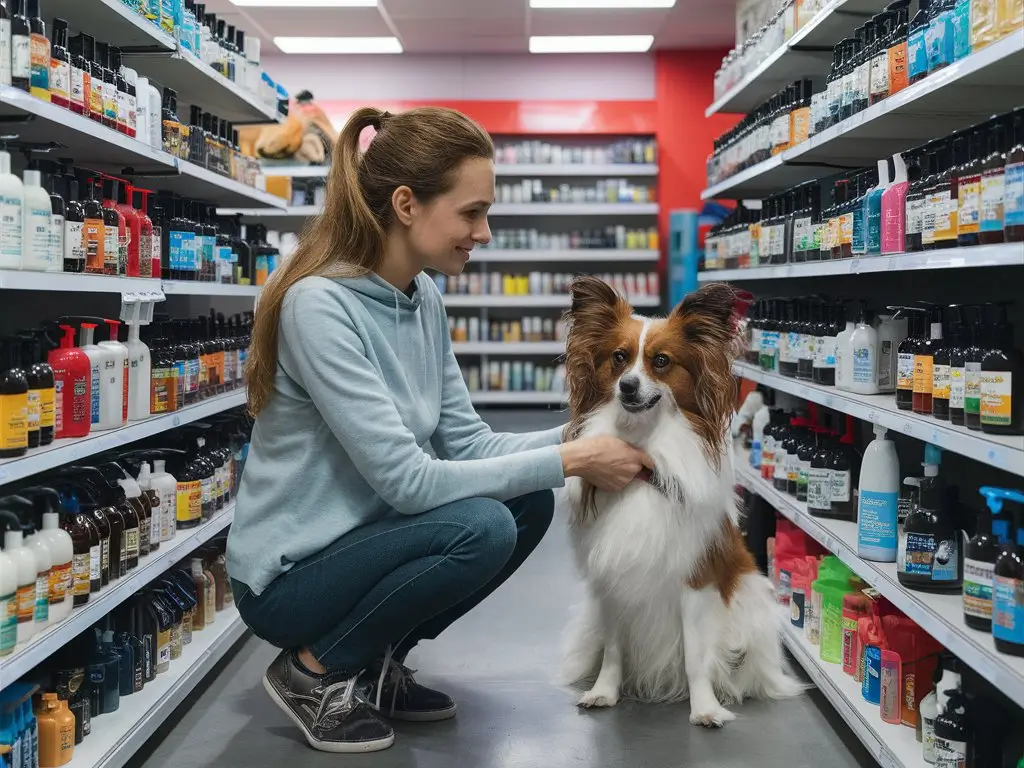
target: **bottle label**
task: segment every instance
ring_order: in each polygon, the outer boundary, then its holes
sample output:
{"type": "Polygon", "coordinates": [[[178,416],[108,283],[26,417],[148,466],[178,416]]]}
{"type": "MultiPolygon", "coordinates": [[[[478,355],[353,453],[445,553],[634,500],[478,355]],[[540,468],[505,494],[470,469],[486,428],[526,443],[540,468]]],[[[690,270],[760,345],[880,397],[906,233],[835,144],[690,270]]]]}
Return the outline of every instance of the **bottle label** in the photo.
{"type": "Polygon", "coordinates": [[[85,244],[83,235],[84,223],[65,220],[64,225],[64,258],[70,268],[64,271],[79,272],[84,271],[86,252],[85,244]]]}
{"type": "Polygon", "coordinates": [[[889,94],[889,70],[888,49],[886,49],[882,55],[875,56],[871,62],[871,96],[873,99],[884,98],[889,94]]]}
{"type": "Polygon", "coordinates": [[[829,511],[831,507],[831,479],[829,470],[825,468],[809,468],[807,476],[807,506],[809,510],[829,511]]]}
{"type": "Polygon", "coordinates": [[[161,235],[155,226],[151,242],[151,251],[152,273],[152,277],[160,277],[162,268],[162,252],[161,235]]]}
{"type": "Polygon", "coordinates": [[[110,568],[110,540],[109,537],[101,540],[99,549],[100,557],[100,572],[107,571],[109,574],[110,568]]]}
{"type": "Polygon", "coordinates": [[[926,75],[928,71],[928,64],[926,40],[926,27],[913,31],[909,36],[908,41],[908,61],[909,59],[908,71],[910,79],[926,75]]]}
{"type": "Polygon", "coordinates": [[[950,366],[950,375],[949,404],[951,409],[964,409],[965,403],[966,381],[966,371],[965,367],[950,366]]]}
{"type": "Polygon", "coordinates": [[[0,195],[0,231],[3,235],[0,239],[0,258],[7,262],[11,262],[20,265],[22,258],[22,230],[23,226],[22,203],[20,198],[0,195]]]}
{"type": "Polygon", "coordinates": [[[836,361],[835,359],[837,343],[836,337],[828,336],[817,337],[814,349],[814,360],[813,367],[818,368],[835,368],[836,361]]]}
{"type": "Polygon", "coordinates": [[[981,367],[980,362],[967,362],[965,366],[965,396],[964,405],[965,413],[976,415],[980,415],[981,387],[981,367]]]}
{"type": "Polygon", "coordinates": [[[9,655],[15,647],[17,640],[18,606],[16,591],[0,598],[0,655],[9,655]]]}
{"type": "MultiPolygon", "coordinates": [[[[61,565],[56,565],[51,568],[48,587],[48,597],[50,605],[58,605],[65,600],[69,590],[74,588],[73,581],[74,555],[73,560],[61,565]]],[[[86,594],[88,593],[88,579],[86,578],[86,594]]],[[[87,566],[87,554],[82,556],[85,560],[87,566]]],[[[88,576],[87,568],[86,566],[86,577],[88,576]]]]}
{"type": "Polygon", "coordinates": [[[49,80],[51,53],[49,41],[44,35],[33,33],[30,37],[30,66],[31,70],[30,84],[31,94],[48,102],[50,101],[49,80]]]}
{"type": "Polygon", "coordinates": [[[897,493],[884,493],[861,489],[859,496],[858,533],[858,540],[861,545],[889,549],[896,548],[897,493]]]}
{"type": "Polygon", "coordinates": [[[91,114],[97,115],[102,118],[104,113],[103,83],[102,78],[90,77],[90,110],[91,114]]]}
{"type": "Polygon", "coordinates": [[[923,230],[926,201],[922,196],[918,198],[910,199],[906,201],[906,235],[918,234],[922,234],[923,230]]]}
{"type": "Polygon", "coordinates": [[[176,520],[177,524],[187,523],[202,519],[202,486],[200,481],[195,481],[182,481],[177,484],[177,491],[176,520]]]}
{"type": "Polygon", "coordinates": [[[968,558],[964,558],[963,597],[964,614],[989,621],[992,617],[994,563],[968,558]]]}
{"type": "Polygon", "coordinates": [[[848,212],[839,216],[839,241],[838,245],[852,245],[853,233],[853,212],[848,212]]]}
{"type": "Polygon", "coordinates": [[[70,101],[70,67],[68,63],[61,60],[50,58],[49,83],[49,87],[51,95],[51,99],[54,97],[61,98],[66,101],[70,101]]]}
{"type": "Polygon", "coordinates": [[[33,581],[28,584],[19,586],[16,593],[17,599],[17,621],[22,624],[27,623],[32,624],[34,617],[36,594],[36,582],[33,581]]]}
{"type": "Polygon", "coordinates": [[[923,533],[904,533],[900,538],[899,562],[903,564],[903,573],[925,576],[934,582],[953,581],[958,578],[958,543],[956,539],[937,540],[933,534],[923,533]]]}
{"type": "Polygon", "coordinates": [[[117,226],[105,226],[104,235],[105,235],[104,246],[104,273],[111,275],[116,275],[120,273],[118,272],[120,258],[117,226]]]}
{"type": "Polygon", "coordinates": [[[115,90],[115,101],[116,117],[118,124],[127,127],[129,109],[127,92],[115,90]]]}
{"type": "Polygon", "coordinates": [[[867,252],[866,211],[866,201],[865,204],[856,206],[852,214],[852,245],[851,250],[854,255],[862,255],[867,252]]]}
{"type": "Polygon", "coordinates": [[[933,366],[933,378],[932,389],[933,397],[938,399],[949,400],[951,393],[951,368],[947,365],[937,364],[933,366]]]}
{"type": "Polygon", "coordinates": [[[98,364],[93,364],[90,370],[91,377],[90,396],[90,415],[91,423],[95,424],[99,423],[100,417],[100,370],[98,364]]]}
{"type": "Polygon", "coordinates": [[[0,84],[5,85],[11,85],[12,65],[12,36],[11,23],[9,18],[0,19],[0,84]]]}
{"type": "Polygon", "coordinates": [[[50,239],[50,253],[49,262],[52,268],[57,269],[63,269],[65,218],[58,214],[51,214],[50,239]]]}
{"type": "Polygon", "coordinates": [[[922,355],[914,354],[914,371],[913,392],[920,394],[930,394],[932,391],[933,377],[933,369],[934,357],[931,355],[922,355]]]}
{"type": "Polygon", "coordinates": [[[76,67],[70,67],[70,84],[69,99],[72,104],[78,105],[84,107],[86,103],[84,71],[76,67]]]}
{"type": "Polygon", "coordinates": [[[930,22],[926,36],[928,67],[929,73],[951,62],[952,44],[951,23],[950,12],[942,12],[930,22]]]}
{"type": "Polygon", "coordinates": [[[1012,372],[1006,371],[980,371],[980,416],[982,425],[1003,426],[1010,426],[1012,422],[1012,372]]]}
{"type": "Polygon", "coordinates": [[[31,41],[29,35],[14,35],[12,38],[12,76],[17,79],[22,79],[29,81],[32,73],[31,66],[31,41]]]}
{"type": "Polygon", "coordinates": [[[793,233],[793,250],[799,252],[805,252],[811,249],[813,244],[813,234],[812,221],[810,217],[802,217],[794,220],[793,233]]]}
{"type": "Polygon", "coordinates": [[[936,768],[967,768],[966,758],[967,750],[967,742],[948,739],[934,735],[933,745],[936,768]]]}
{"type": "Polygon", "coordinates": [[[214,501],[213,478],[204,478],[200,481],[201,491],[201,503],[204,505],[209,505],[214,501]]]}
{"type": "Polygon", "coordinates": [[[1007,165],[1005,171],[1004,208],[1004,226],[1008,227],[1024,225],[1024,162],[1018,162],[1007,165]]]}
{"type": "Polygon", "coordinates": [[[117,96],[116,85],[104,82],[101,88],[103,114],[106,119],[116,122],[118,117],[117,96]]]}
{"type": "Polygon", "coordinates": [[[971,4],[970,0],[959,0],[953,10],[951,16],[952,38],[952,60],[957,61],[971,53],[971,33],[970,12],[971,4]]]}
{"type": "Polygon", "coordinates": [[[993,592],[993,634],[995,638],[1018,644],[1024,644],[1024,581],[1014,578],[995,575],[994,579],[993,592]]]}
{"type": "Polygon", "coordinates": [[[49,208],[26,208],[26,227],[24,234],[27,246],[31,255],[27,257],[35,261],[49,263],[51,252],[51,212],[49,208]]]}
{"type": "Polygon", "coordinates": [[[889,86],[889,95],[895,94],[908,86],[907,56],[908,50],[907,42],[904,41],[891,47],[888,52],[889,86]]]}
{"type": "Polygon", "coordinates": [[[105,227],[102,219],[85,219],[83,226],[83,240],[85,251],[85,268],[87,272],[96,273],[103,273],[106,259],[106,238],[105,227]]]}
{"type": "Polygon", "coordinates": [[[958,190],[957,229],[959,235],[970,234],[975,234],[979,232],[981,205],[981,179],[980,174],[960,179],[958,190]]]}
{"type": "Polygon", "coordinates": [[[33,614],[33,621],[45,623],[48,619],[49,613],[49,589],[50,571],[45,571],[37,574],[35,589],[35,598],[33,614]]]}
{"type": "Polygon", "coordinates": [[[99,547],[91,547],[89,552],[80,554],[74,553],[72,563],[72,573],[73,583],[72,588],[74,596],[87,596],[90,592],[90,582],[92,578],[92,552],[96,550],[96,572],[95,579],[100,579],[99,568],[99,557],[98,553],[99,547]]]}
{"type": "Polygon", "coordinates": [[[1002,168],[984,172],[981,181],[981,202],[980,223],[979,227],[981,232],[1002,232],[1004,225],[1004,204],[1005,176],[1002,168]]]}
{"type": "Polygon", "coordinates": [[[857,347],[852,349],[853,369],[853,379],[854,383],[871,384],[876,383],[875,350],[869,347],[857,347]]]}
{"type": "Polygon", "coordinates": [[[140,531],[138,527],[133,527],[125,531],[125,544],[123,549],[125,560],[138,558],[140,553],[140,531]]]}
{"type": "Polygon", "coordinates": [[[29,389],[27,396],[27,405],[26,418],[27,432],[38,431],[40,427],[41,417],[41,405],[40,390],[36,389],[29,389]]]}
{"type": "Polygon", "coordinates": [[[157,655],[157,665],[158,671],[165,671],[170,661],[170,628],[166,630],[162,630],[158,632],[158,637],[157,646],[158,650],[157,655]]]}
{"type": "Polygon", "coordinates": [[[28,393],[0,395],[0,448],[7,450],[26,448],[28,444],[28,393]]]}
{"type": "Polygon", "coordinates": [[[842,470],[832,469],[830,475],[831,501],[845,503],[850,501],[851,485],[851,474],[850,470],[842,470]]]}

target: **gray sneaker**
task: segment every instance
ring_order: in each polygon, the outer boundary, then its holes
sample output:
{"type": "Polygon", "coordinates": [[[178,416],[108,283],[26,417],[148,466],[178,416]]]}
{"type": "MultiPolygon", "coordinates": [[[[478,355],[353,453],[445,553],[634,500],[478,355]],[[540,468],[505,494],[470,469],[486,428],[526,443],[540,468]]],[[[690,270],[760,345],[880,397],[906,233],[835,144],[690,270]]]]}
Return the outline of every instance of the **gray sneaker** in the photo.
{"type": "Polygon", "coordinates": [[[394,730],[379,718],[368,706],[355,696],[357,679],[337,676],[314,676],[303,670],[296,662],[295,652],[286,650],[281,652],[268,668],[262,682],[269,695],[300,729],[311,747],[320,751],[340,753],[372,752],[386,749],[394,743],[394,730]]]}
{"type": "Polygon", "coordinates": [[[455,701],[447,694],[419,684],[413,677],[413,672],[392,655],[392,649],[388,647],[384,656],[372,665],[360,675],[357,694],[376,712],[390,719],[417,722],[441,721],[455,717],[457,710],[455,701]]]}

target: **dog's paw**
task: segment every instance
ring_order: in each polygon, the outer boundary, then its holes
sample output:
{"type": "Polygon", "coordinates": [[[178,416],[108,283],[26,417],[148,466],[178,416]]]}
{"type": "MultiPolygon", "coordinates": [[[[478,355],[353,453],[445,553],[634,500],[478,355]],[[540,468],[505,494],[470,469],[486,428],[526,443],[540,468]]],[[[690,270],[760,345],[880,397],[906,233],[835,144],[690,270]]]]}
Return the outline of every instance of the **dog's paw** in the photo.
{"type": "Polygon", "coordinates": [[[582,694],[576,705],[581,708],[603,708],[615,706],[619,700],[619,691],[609,688],[598,688],[596,687],[582,694]]]}
{"type": "Polygon", "coordinates": [[[726,722],[730,722],[736,719],[736,715],[732,712],[720,705],[716,707],[703,710],[692,710],[689,720],[691,724],[697,725],[706,728],[722,728],[726,722]]]}

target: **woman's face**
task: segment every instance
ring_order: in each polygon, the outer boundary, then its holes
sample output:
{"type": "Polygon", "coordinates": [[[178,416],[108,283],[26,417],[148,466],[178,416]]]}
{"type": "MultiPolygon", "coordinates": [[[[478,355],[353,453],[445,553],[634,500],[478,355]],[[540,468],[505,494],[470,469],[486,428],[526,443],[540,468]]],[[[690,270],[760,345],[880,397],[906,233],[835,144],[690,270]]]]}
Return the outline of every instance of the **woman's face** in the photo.
{"type": "Polygon", "coordinates": [[[487,219],[487,213],[494,200],[495,188],[495,173],[493,161],[483,158],[470,158],[463,161],[455,173],[452,189],[424,205],[413,202],[410,208],[408,235],[411,248],[422,261],[423,266],[450,276],[461,274],[475,245],[488,243],[492,238],[487,219]]]}

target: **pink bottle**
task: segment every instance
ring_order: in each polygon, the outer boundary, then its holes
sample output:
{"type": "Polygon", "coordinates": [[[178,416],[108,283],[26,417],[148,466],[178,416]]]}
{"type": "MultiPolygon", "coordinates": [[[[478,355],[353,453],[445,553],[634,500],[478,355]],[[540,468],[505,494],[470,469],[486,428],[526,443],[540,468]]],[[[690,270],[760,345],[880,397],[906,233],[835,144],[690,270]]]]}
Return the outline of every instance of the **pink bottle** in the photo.
{"type": "Polygon", "coordinates": [[[893,154],[893,160],[895,171],[893,181],[882,194],[881,209],[881,251],[883,255],[900,253],[904,251],[904,242],[906,198],[909,186],[906,165],[901,154],[893,154]]]}

